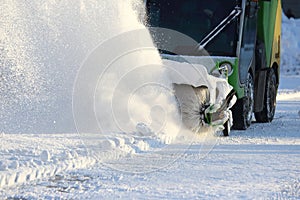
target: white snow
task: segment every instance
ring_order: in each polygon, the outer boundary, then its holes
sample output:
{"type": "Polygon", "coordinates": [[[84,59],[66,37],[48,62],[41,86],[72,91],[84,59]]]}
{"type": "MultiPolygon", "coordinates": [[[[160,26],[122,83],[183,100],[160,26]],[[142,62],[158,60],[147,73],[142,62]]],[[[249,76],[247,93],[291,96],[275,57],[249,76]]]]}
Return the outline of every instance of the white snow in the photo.
{"type": "Polygon", "coordinates": [[[0,153],[1,157],[0,168],[0,187],[4,187],[21,183],[45,177],[52,176],[57,173],[69,169],[85,167],[95,164],[95,159],[87,157],[85,148],[77,134],[40,135],[30,134],[6,134],[5,137],[2,137],[0,143],[0,153]],[[70,155],[69,151],[73,152],[74,156],[70,155]],[[76,150],[72,149],[76,145],[76,150]],[[68,155],[64,152],[69,152],[68,155]]]}
{"type": "Polygon", "coordinates": [[[41,160],[44,162],[49,162],[51,158],[51,156],[49,152],[50,151],[44,150],[43,150],[40,156],[41,160]]]}
{"type": "Polygon", "coordinates": [[[186,62],[177,62],[170,60],[163,60],[164,65],[168,66],[168,73],[172,82],[178,84],[186,84],[191,85],[195,87],[203,86],[207,86],[210,92],[211,99],[210,103],[221,103],[221,100],[225,99],[228,94],[232,88],[227,82],[226,79],[218,78],[209,75],[205,66],[198,64],[193,64],[186,62]],[[217,96],[216,91],[219,91],[217,96]]]}
{"type": "Polygon", "coordinates": [[[294,18],[288,19],[283,13],[282,20],[282,33],[281,48],[282,50],[281,55],[282,53],[281,60],[281,70],[282,74],[291,75],[299,75],[300,73],[300,66],[299,68],[300,62],[300,42],[298,34],[299,34],[300,19],[292,19],[294,18]]]}
{"type": "MultiPolygon", "coordinates": [[[[70,126],[69,114],[70,108],[65,101],[59,100],[69,88],[68,81],[63,78],[76,73],[67,70],[54,76],[58,72],[53,72],[47,77],[51,83],[43,82],[46,90],[50,96],[41,96],[47,99],[34,99],[45,91],[38,88],[44,86],[32,84],[40,77],[29,76],[30,79],[18,79],[30,88],[21,87],[17,84],[9,85],[18,93],[23,92],[15,101],[4,104],[17,108],[24,94],[29,101],[30,107],[22,101],[21,113],[11,112],[2,106],[0,134],[0,199],[169,199],[300,199],[300,178],[300,137],[299,133],[300,115],[300,77],[298,73],[300,66],[296,52],[300,52],[298,35],[300,31],[299,20],[288,20],[283,16],[282,55],[282,72],[275,118],[273,122],[268,124],[254,124],[246,131],[233,131],[230,137],[213,136],[209,130],[201,135],[194,135],[187,132],[183,134],[174,134],[169,132],[176,123],[164,131],[156,132],[146,123],[137,123],[131,132],[91,134],[79,134],[70,126]],[[67,83],[66,88],[57,87],[59,91],[50,90],[54,81],[59,81],[58,85],[67,83]],[[53,110],[31,107],[37,103],[53,110]],[[59,108],[52,106],[60,103],[59,108]],[[19,120],[14,120],[16,115],[19,120]],[[40,125],[39,120],[43,121],[40,125]]],[[[72,43],[66,42],[73,37],[57,40],[65,34],[75,31],[74,38],[80,38],[73,26],[70,32],[63,30],[54,32],[64,26],[47,17],[64,10],[70,2],[62,1],[59,6],[53,3],[29,4],[44,9],[45,13],[40,20],[46,20],[52,41],[59,42],[50,54],[58,54],[55,49],[63,46],[66,53],[72,43]]],[[[87,18],[82,18],[81,25],[88,30],[80,33],[86,34],[91,41],[96,41],[89,32],[97,30],[85,25],[97,20],[107,19],[95,14],[96,18],[90,17],[94,14],[86,11],[110,10],[113,17],[115,7],[128,8],[128,3],[120,4],[108,3],[113,1],[104,1],[100,3],[81,1],[73,5],[87,18]]],[[[122,28],[130,30],[138,24],[130,25],[125,19],[133,15],[124,12],[122,28]]],[[[16,9],[26,5],[16,2],[15,7],[11,7],[9,3],[0,5],[17,13],[16,9]]],[[[29,68],[24,75],[38,69],[36,64],[24,62],[29,68]]],[[[154,103],[151,111],[158,116],[163,116],[163,112],[154,103]]],[[[51,55],[44,64],[58,64],[65,60],[51,61],[51,55]]],[[[173,103],[164,95],[156,101],[171,102],[170,111],[173,103]]],[[[67,23],[73,22],[67,16],[63,16],[67,23]]],[[[6,93],[4,101],[13,99],[6,93]]],[[[22,53],[21,61],[29,58],[22,53]]],[[[62,65],[73,64],[70,59],[62,65]]],[[[31,56],[35,49],[29,47],[31,56]]],[[[77,18],[76,11],[69,10],[77,18]]],[[[3,89],[8,87],[1,85],[1,95],[3,89]]],[[[101,32],[103,38],[108,33],[101,32]]],[[[38,59],[32,62],[40,64],[38,59]]],[[[31,29],[24,25],[24,29],[31,29]]],[[[88,42],[87,46],[94,46],[88,42]]],[[[16,32],[14,38],[20,33],[16,32]]]]}

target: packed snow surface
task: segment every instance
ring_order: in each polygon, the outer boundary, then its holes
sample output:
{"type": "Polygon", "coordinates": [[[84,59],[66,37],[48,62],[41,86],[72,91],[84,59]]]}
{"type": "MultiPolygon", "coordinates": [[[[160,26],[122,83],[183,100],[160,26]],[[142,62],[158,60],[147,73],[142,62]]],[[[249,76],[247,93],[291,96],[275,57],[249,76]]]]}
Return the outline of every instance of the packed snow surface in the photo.
{"type": "MultiPolygon", "coordinates": [[[[300,102],[299,89],[296,89],[300,83],[300,77],[282,76],[277,105],[277,110],[274,121],[268,124],[254,124],[246,131],[233,131],[230,137],[216,137],[216,141],[211,140],[201,141],[199,135],[190,142],[184,139],[177,143],[166,145],[151,138],[151,134],[141,137],[142,135],[105,138],[105,149],[114,149],[113,153],[108,151],[103,153],[103,158],[101,162],[87,155],[85,148],[77,134],[1,134],[1,169],[0,173],[1,187],[0,197],[11,199],[141,199],[260,199],[299,199],[300,178],[299,180],[300,150],[299,126],[300,118],[300,102]]],[[[148,133],[142,125],[138,128],[148,133]]]]}
{"type": "MultiPolygon", "coordinates": [[[[0,6],[1,12],[0,25],[0,84],[1,102],[0,119],[0,199],[191,199],[300,199],[300,168],[300,95],[299,56],[300,48],[298,36],[300,29],[300,21],[283,17],[282,52],[282,73],[274,122],[267,124],[254,123],[247,131],[234,131],[226,138],[210,134],[214,131],[208,129],[200,135],[193,134],[183,129],[175,113],[176,104],[170,91],[170,82],[160,66],[160,60],[156,51],[148,45],[150,50],[133,52],[126,60],[144,66],[156,64],[152,72],[153,76],[147,76],[138,80],[157,83],[165,89],[160,97],[151,85],[140,90],[127,82],[146,71],[144,67],[136,71],[134,66],[124,66],[117,74],[107,73],[104,79],[98,80],[92,75],[81,78],[80,73],[92,50],[97,50],[97,44],[105,44],[111,37],[138,27],[143,29],[137,20],[132,5],[136,8],[140,6],[139,1],[126,1],[122,2],[113,1],[83,1],[37,2],[5,1],[0,6]],[[115,128],[113,132],[88,131],[84,125],[89,119],[76,118],[74,123],[83,122],[78,133],[73,121],[72,106],[72,95],[87,94],[74,103],[88,103],[83,99],[91,96],[102,103],[108,101],[97,95],[97,91],[106,92],[110,98],[114,97],[111,93],[113,89],[117,91],[117,97],[121,97],[128,88],[133,88],[137,95],[130,96],[127,102],[120,98],[115,99],[115,105],[121,105],[129,102],[133,105],[138,106],[139,110],[130,110],[125,113],[116,112],[116,122],[123,124],[129,132],[119,132],[117,124],[104,123],[104,128],[115,128]],[[79,83],[77,89],[82,87],[77,78],[96,81],[91,94],[89,90],[74,90],[73,84],[79,83]],[[156,100],[158,104],[149,104],[154,100],[145,98],[147,94],[156,100]],[[132,121],[124,121],[126,113],[130,113],[132,121]],[[164,117],[166,124],[156,121],[159,116],[164,117]],[[119,85],[115,83],[121,76],[123,83],[119,85]],[[148,118],[143,118],[142,112],[147,112],[148,118]],[[106,87],[99,83],[105,80],[106,87]]],[[[109,107],[96,107],[102,104],[92,104],[97,120],[111,122],[109,114],[106,119],[102,112],[109,112],[109,107]]],[[[119,66],[123,58],[119,58],[107,72],[119,66]]],[[[78,110],[90,118],[85,109],[78,110]]],[[[142,37],[149,42],[149,34],[142,37]]],[[[122,48],[115,47],[115,53],[122,48]]]]}

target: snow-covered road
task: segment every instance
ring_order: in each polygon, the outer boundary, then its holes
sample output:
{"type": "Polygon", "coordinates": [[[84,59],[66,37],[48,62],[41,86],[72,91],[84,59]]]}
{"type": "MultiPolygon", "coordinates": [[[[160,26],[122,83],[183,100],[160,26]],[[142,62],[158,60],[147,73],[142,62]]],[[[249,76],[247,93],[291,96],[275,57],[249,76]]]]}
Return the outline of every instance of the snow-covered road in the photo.
{"type": "MultiPolygon", "coordinates": [[[[27,135],[20,136],[21,143],[16,140],[14,145],[5,150],[4,146],[17,136],[3,135],[1,139],[1,160],[3,166],[4,159],[8,159],[7,169],[11,172],[13,168],[20,169],[19,165],[29,170],[35,169],[35,173],[29,173],[22,179],[25,184],[19,185],[18,176],[14,176],[10,187],[3,185],[0,191],[0,199],[114,199],[118,198],[125,199],[300,199],[300,114],[300,97],[299,93],[300,77],[282,76],[275,119],[271,124],[258,124],[254,122],[247,131],[233,131],[230,137],[218,137],[212,151],[203,158],[202,143],[194,143],[190,145],[185,143],[169,145],[167,149],[162,149],[159,154],[147,157],[148,162],[138,157],[143,153],[131,154],[130,159],[131,163],[125,163],[123,172],[119,170],[120,166],[113,168],[113,159],[110,164],[99,162],[95,164],[93,159],[84,157],[84,148],[76,135],[52,136],[43,135],[39,137],[27,135]],[[170,163],[163,167],[147,173],[143,173],[143,169],[149,169],[149,165],[161,163],[170,163]],[[44,155],[42,149],[50,154],[52,161],[44,155]],[[58,167],[52,169],[50,164],[54,160],[58,167]],[[141,168],[141,173],[131,173],[137,169],[141,168]],[[179,152],[183,152],[179,157],[173,156],[179,152]],[[23,141],[28,141],[29,146],[23,141]],[[42,166],[44,170],[39,170],[42,166]]],[[[7,173],[2,166],[1,174],[7,173]]]]}

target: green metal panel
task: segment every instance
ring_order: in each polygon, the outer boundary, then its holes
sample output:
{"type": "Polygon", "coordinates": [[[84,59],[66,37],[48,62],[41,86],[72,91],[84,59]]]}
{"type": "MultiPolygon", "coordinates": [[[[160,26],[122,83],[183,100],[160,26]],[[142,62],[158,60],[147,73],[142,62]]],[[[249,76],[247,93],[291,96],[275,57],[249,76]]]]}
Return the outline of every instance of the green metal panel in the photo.
{"type": "Polygon", "coordinates": [[[239,99],[243,97],[244,95],[244,88],[241,87],[239,83],[240,83],[239,78],[239,71],[238,73],[239,67],[238,68],[239,64],[237,57],[235,61],[235,63],[234,61],[232,68],[233,66],[233,73],[228,77],[228,81],[231,86],[233,87],[236,92],[237,98],[239,99]]]}
{"type": "Polygon", "coordinates": [[[276,14],[278,2],[278,0],[261,0],[259,3],[260,8],[258,12],[258,34],[257,36],[260,41],[264,42],[265,46],[266,53],[267,65],[266,67],[270,67],[271,63],[272,49],[274,35],[274,31],[276,19],[276,14]]]}

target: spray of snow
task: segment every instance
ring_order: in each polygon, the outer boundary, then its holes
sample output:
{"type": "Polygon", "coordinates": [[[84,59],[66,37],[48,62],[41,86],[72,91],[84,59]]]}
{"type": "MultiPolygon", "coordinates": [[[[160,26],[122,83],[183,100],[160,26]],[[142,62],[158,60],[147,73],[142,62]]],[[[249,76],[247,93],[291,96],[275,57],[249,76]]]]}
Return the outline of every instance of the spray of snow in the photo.
{"type": "MultiPolygon", "coordinates": [[[[0,26],[0,57],[1,66],[0,76],[1,108],[0,112],[1,122],[1,131],[11,133],[27,132],[32,133],[75,132],[72,113],[72,89],[75,78],[82,62],[95,47],[113,36],[135,29],[146,29],[137,19],[137,11],[132,8],[141,8],[142,2],[134,0],[120,1],[92,1],[76,0],[78,1],[43,2],[33,1],[29,2],[5,1],[0,5],[1,13],[0,26]]],[[[112,87],[105,90],[110,91],[114,88],[108,84],[118,80],[118,70],[128,71],[137,66],[153,64],[159,64],[160,60],[158,53],[154,50],[151,51],[138,51],[116,64],[116,70],[105,75],[106,85],[112,87]]],[[[136,79],[143,79],[143,74],[147,71],[153,82],[171,86],[161,68],[157,67],[150,70],[143,68],[138,73],[136,79]]],[[[133,95],[131,100],[136,101],[132,106],[131,113],[137,121],[141,121],[141,115],[145,115],[145,109],[149,109],[144,99],[133,95]]],[[[160,106],[175,104],[175,101],[163,94],[160,100],[166,101],[160,106]]],[[[107,106],[107,102],[96,104],[101,107],[96,108],[100,112],[107,106]]],[[[139,84],[138,80],[134,82],[131,75],[131,83],[125,83],[124,87],[134,84],[139,84]]],[[[112,96],[100,94],[97,98],[108,98],[112,96]]],[[[102,117],[100,121],[111,120],[111,118],[102,117]]],[[[143,39],[151,41],[149,35],[143,39]]],[[[124,103],[115,102],[121,107],[124,103]]],[[[128,90],[123,93],[133,92],[128,90]]]]}
{"type": "MultiPolygon", "coordinates": [[[[157,51],[147,30],[138,19],[138,15],[143,7],[142,1],[133,0],[121,1],[87,1],[83,0],[69,1],[64,0],[58,2],[52,1],[44,2],[32,1],[28,2],[6,1],[1,4],[0,35],[1,67],[0,76],[1,108],[0,113],[1,121],[0,132],[11,133],[56,133],[77,132],[100,133],[99,137],[116,132],[120,132],[143,136],[147,135],[167,143],[172,142],[181,130],[181,123],[172,89],[172,85],[164,69],[157,51]],[[80,94],[74,97],[74,84],[82,72],[83,64],[98,46],[129,31],[133,31],[133,39],[139,40],[138,50],[126,48],[130,52],[118,59],[112,57],[111,61],[116,60],[112,65],[98,67],[99,73],[107,69],[104,74],[94,74],[93,70],[85,74],[88,86],[94,84],[91,92],[93,99],[85,103],[89,106],[93,106],[94,122],[85,117],[90,114],[82,104],[76,123],[80,121],[84,126],[76,130],[73,115],[72,99],[86,99],[84,91],[89,90],[86,86],[76,94],[80,94]],[[134,30],[140,30],[142,34],[134,38],[134,30]],[[92,74],[96,82],[90,80],[92,74]],[[98,128],[100,123],[101,130],[93,128],[94,126],[98,128]]],[[[112,49],[120,49],[130,47],[129,42],[122,44],[112,45],[112,49]]],[[[132,142],[126,142],[130,146],[132,142]]],[[[111,54],[115,56],[121,55],[111,54]]]]}

